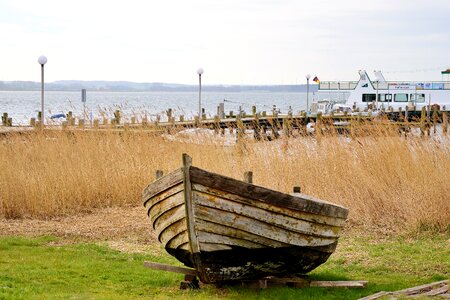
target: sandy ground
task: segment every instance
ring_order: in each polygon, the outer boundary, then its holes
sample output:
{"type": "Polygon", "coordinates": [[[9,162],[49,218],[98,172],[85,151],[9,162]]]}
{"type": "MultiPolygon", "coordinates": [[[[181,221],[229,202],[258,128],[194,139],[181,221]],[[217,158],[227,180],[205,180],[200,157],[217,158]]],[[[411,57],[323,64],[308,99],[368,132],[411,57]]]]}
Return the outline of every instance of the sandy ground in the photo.
{"type": "Polygon", "coordinates": [[[107,245],[118,250],[128,252],[159,252],[161,247],[157,241],[151,229],[149,221],[144,207],[128,207],[99,209],[89,214],[81,214],[47,220],[27,219],[19,219],[15,220],[7,219],[0,219],[0,236],[20,236],[33,237],[45,235],[60,237],[58,243],[64,244],[68,243],[87,242],[93,242],[107,245]]]}

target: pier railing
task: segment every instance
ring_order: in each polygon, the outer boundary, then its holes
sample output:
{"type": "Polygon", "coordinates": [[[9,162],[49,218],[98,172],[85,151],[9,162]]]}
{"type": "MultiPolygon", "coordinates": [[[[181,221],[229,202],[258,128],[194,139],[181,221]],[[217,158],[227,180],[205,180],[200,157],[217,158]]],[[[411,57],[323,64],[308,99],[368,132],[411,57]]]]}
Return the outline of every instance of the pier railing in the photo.
{"type": "MultiPolygon", "coordinates": [[[[410,89],[423,90],[450,90],[450,82],[435,81],[423,82],[415,82],[393,81],[389,81],[381,82],[371,81],[373,87],[381,90],[385,90],[394,89],[399,86],[408,87],[410,89]]],[[[348,90],[352,90],[356,88],[358,81],[321,81],[319,84],[319,90],[340,90],[344,91],[348,90]]]]}
{"type": "Polygon", "coordinates": [[[356,81],[344,81],[340,82],[336,81],[321,81],[319,84],[319,90],[350,90],[355,89],[358,82],[356,81]]]}

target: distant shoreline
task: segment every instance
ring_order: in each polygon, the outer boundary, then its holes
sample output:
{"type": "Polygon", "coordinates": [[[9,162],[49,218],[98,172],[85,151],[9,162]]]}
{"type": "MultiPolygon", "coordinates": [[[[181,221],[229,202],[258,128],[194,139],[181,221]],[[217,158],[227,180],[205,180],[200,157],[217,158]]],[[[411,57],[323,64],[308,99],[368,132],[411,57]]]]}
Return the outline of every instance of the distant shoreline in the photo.
{"type": "MultiPolygon", "coordinates": [[[[82,81],[73,80],[69,81],[58,81],[45,83],[45,89],[48,91],[79,91],[86,88],[89,91],[110,92],[198,92],[198,85],[173,84],[169,83],[139,83],[123,81],[82,81]]],[[[306,92],[306,84],[298,85],[206,85],[202,86],[202,92],[306,92]]],[[[32,81],[0,81],[0,91],[40,91],[41,87],[41,83],[32,81]]],[[[311,84],[309,88],[310,92],[317,92],[317,85],[311,84]]]]}

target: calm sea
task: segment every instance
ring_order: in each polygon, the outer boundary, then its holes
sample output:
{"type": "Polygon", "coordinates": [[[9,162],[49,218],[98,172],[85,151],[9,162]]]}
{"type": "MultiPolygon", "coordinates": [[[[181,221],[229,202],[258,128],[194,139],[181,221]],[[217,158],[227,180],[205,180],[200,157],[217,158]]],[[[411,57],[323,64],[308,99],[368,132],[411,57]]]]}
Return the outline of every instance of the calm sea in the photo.
{"type": "MultiPolygon", "coordinates": [[[[104,114],[110,119],[116,109],[121,109],[124,120],[128,120],[134,115],[139,121],[144,114],[150,119],[155,119],[158,114],[164,116],[167,109],[172,108],[174,116],[184,115],[187,119],[198,114],[198,93],[192,92],[113,92],[87,91],[86,112],[88,117],[95,118],[104,114]]],[[[287,113],[290,106],[295,113],[306,108],[306,93],[245,92],[229,93],[203,92],[202,97],[202,105],[207,115],[214,116],[217,112],[217,107],[220,103],[224,103],[226,114],[230,111],[238,112],[240,105],[244,111],[251,112],[251,106],[256,105],[258,111],[272,111],[273,104],[283,113],[287,113]]],[[[13,119],[13,125],[27,125],[31,117],[37,117],[37,113],[41,107],[41,95],[39,91],[0,91],[0,113],[7,112],[13,119]]],[[[47,91],[45,95],[45,115],[46,119],[53,115],[65,113],[71,110],[76,117],[83,117],[83,104],[81,100],[81,92],[72,91],[47,91]]],[[[313,96],[311,92],[309,97],[311,102],[313,96]]]]}

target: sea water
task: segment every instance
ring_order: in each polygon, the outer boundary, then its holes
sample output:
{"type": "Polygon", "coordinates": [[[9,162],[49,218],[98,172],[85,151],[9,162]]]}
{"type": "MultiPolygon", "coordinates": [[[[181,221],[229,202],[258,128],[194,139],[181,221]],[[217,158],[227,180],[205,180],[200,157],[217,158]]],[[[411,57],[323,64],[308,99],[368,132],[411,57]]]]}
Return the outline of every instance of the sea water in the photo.
{"type": "MultiPolygon", "coordinates": [[[[164,120],[167,109],[172,108],[174,118],[183,115],[188,119],[198,115],[199,97],[198,92],[121,92],[87,91],[85,107],[81,100],[81,91],[46,91],[44,95],[44,111],[47,122],[51,123],[50,117],[59,114],[67,114],[70,110],[75,117],[90,119],[105,117],[113,118],[115,110],[120,110],[124,121],[130,120],[133,115],[139,121],[145,116],[150,120],[155,120],[158,115],[164,120]]],[[[201,97],[201,107],[205,109],[206,116],[212,117],[217,114],[217,108],[220,103],[224,103],[225,113],[232,111],[237,114],[240,108],[247,113],[251,113],[252,106],[256,106],[258,112],[266,111],[270,115],[274,105],[279,113],[287,113],[291,107],[293,114],[306,109],[306,93],[264,92],[230,92],[226,93],[214,92],[202,92],[201,97]]],[[[14,125],[28,125],[31,117],[37,118],[37,114],[41,109],[41,91],[0,91],[0,113],[7,112],[12,119],[14,125]]],[[[309,93],[309,103],[311,103],[314,95],[309,93]]]]}

